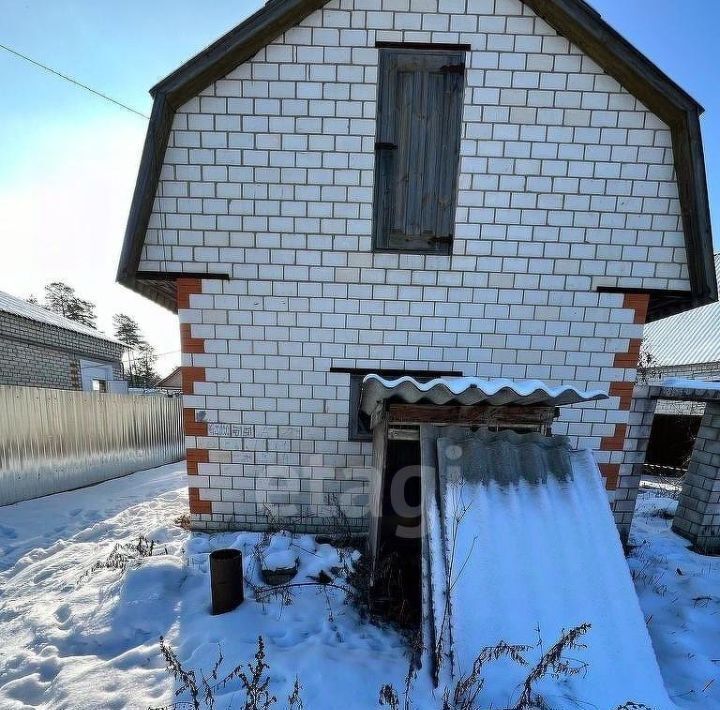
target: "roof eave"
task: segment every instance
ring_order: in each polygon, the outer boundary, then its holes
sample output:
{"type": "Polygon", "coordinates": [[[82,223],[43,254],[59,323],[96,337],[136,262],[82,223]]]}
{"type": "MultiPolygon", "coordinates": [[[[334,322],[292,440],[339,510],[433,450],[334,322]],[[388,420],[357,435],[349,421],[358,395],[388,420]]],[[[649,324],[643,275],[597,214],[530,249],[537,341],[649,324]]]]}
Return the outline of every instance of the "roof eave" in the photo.
{"type": "Polygon", "coordinates": [[[121,284],[147,297],[165,307],[174,308],[166,303],[162,294],[156,294],[154,288],[143,287],[138,281],[137,275],[143,246],[154,202],[157,185],[159,181],[174,114],[163,94],[157,94],[155,98],[141,156],[140,165],[133,195],[116,279],[121,284]]]}

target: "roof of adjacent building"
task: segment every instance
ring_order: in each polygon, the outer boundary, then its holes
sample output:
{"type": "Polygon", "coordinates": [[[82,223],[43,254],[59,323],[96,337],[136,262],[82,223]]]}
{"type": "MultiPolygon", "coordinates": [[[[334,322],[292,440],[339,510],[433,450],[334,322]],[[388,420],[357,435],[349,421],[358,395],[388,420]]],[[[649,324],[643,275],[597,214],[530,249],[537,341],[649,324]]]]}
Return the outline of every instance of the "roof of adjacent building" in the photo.
{"type": "MultiPolygon", "coordinates": [[[[720,302],[715,302],[710,304],[648,324],[644,329],[645,347],[651,358],[649,368],[699,364],[704,363],[720,363],[720,302]]],[[[715,269],[720,272],[720,252],[714,257],[715,269]]]]}
{"type": "Polygon", "coordinates": [[[93,328],[77,322],[37,305],[11,295],[0,290],[0,312],[4,312],[36,322],[75,332],[90,337],[124,346],[124,343],[93,328]]]}
{"type": "Polygon", "coordinates": [[[539,380],[514,380],[499,378],[487,380],[475,377],[443,377],[421,382],[410,376],[405,376],[395,379],[386,379],[376,374],[369,374],[363,379],[360,409],[370,415],[380,403],[389,400],[412,404],[421,402],[439,405],[464,405],[487,404],[492,406],[517,405],[559,406],[609,398],[603,390],[582,391],[570,385],[550,386],[539,380]]]}
{"type": "Polygon", "coordinates": [[[651,398],[675,400],[682,402],[720,402],[720,382],[680,378],[668,378],[663,380],[658,384],[650,385],[648,394],[651,398]]]}
{"type": "MultiPolygon", "coordinates": [[[[691,291],[644,290],[650,295],[648,318],[652,320],[717,300],[717,283],[712,264],[712,242],[706,178],[699,118],[703,107],[616,31],[585,0],[522,0],[528,7],[562,35],[582,50],[671,128],[691,291]]],[[[262,8],[158,83],[151,91],[154,101],[126,231],[117,277],[119,282],[172,310],[177,308],[174,279],[185,277],[227,278],[227,275],[200,273],[149,273],[139,271],[142,249],[151,215],[175,112],[181,105],[249,59],[283,33],[326,4],[327,0],[269,0],[262,8]]]]}
{"type": "Polygon", "coordinates": [[[182,367],[178,365],[171,373],[156,383],[156,388],[161,389],[182,389],[182,367]]]}

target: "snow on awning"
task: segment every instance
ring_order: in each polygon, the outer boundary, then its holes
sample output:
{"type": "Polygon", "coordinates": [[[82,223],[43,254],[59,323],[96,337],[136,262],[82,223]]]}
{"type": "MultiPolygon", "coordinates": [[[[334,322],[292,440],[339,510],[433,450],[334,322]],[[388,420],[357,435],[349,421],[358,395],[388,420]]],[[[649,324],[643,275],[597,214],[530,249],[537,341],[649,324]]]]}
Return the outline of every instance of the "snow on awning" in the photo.
{"type": "Polygon", "coordinates": [[[506,405],[527,405],[558,406],[609,398],[603,390],[582,391],[572,386],[564,385],[552,387],[539,380],[482,379],[474,377],[443,377],[422,382],[410,376],[405,376],[395,379],[386,379],[376,374],[369,374],[363,379],[360,409],[370,415],[380,403],[390,399],[408,404],[427,403],[438,405],[473,405],[483,403],[495,406],[506,405]]]}

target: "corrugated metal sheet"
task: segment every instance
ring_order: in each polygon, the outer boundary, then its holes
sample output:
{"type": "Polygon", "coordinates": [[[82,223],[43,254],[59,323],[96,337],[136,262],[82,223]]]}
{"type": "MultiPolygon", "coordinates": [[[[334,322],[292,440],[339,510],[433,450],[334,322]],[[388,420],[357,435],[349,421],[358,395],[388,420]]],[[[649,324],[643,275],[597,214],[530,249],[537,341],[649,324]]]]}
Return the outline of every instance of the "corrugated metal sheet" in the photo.
{"type": "Polygon", "coordinates": [[[181,421],[181,398],[131,396],[12,386],[0,386],[0,505],[89,485],[140,470],[180,460],[184,457],[184,440],[181,421]]]}
{"type": "MultiPolygon", "coordinates": [[[[545,483],[550,474],[561,480],[571,479],[570,447],[569,440],[562,436],[548,436],[533,432],[521,434],[511,430],[496,432],[473,431],[465,427],[446,427],[438,433],[437,450],[441,476],[455,474],[458,483],[460,475],[470,483],[496,483],[500,485],[516,484],[522,480],[531,484],[545,483]]],[[[454,482],[440,479],[443,485],[454,482]]]]}
{"type": "MultiPolygon", "coordinates": [[[[461,677],[473,664],[480,648],[489,647],[500,639],[526,638],[527,629],[538,628],[554,639],[568,624],[589,623],[591,641],[581,655],[593,672],[568,682],[550,702],[552,708],[590,707],[615,708],[627,697],[637,698],[655,708],[671,708],[637,598],[598,467],[590,450],[571,451],[561,438],[507,432],[470,434],[465,430],[422,428],[423,554],[423,633],[426,640],[425,666],[438,672],[439,677],[461,677]],[[590,698],[593,703],[583,703],[575,698],[590,698]]],[[[517,663],[498,669],[489,663],[481,707],[508,707],[508,699],[524,680],[528,671],[517,663]]]]}
{"type": "MultiPolygon", "coordinates": [[[[644,329],[645,347],[653,358],[651,366],[673,366],[715,362],[720,362],[720,301],[647,324],[644,329]]],[[[720,273],[720,254],[715,254],[715,271],[720,273]]]]}
{"type": "Polygon", "coordinates": [[[48,324],[60,328],[76,332],[106,341],[124,345],[123,343],[92,328],[69,319],[35,304],[30,303],[0,290],[0,311],[5,312],[37,322],[48,324]]]}
{"type": "Polygon", "coordinates": [[[452,404],[469,405],[484,403],[495,406],[511,404],[557,406],[604,399],[609,396],[601,390],[583,391],[568,385],[551,387],[538,380],[483,379],[471,377],[445,377],[421,382],[408,375],[390,381],[375,374],[369,374],[363,380],[361,400],[361,410],[370,415],[381,401],[390,399],[406,403],[424,402],[440,405],[452,404]]]}

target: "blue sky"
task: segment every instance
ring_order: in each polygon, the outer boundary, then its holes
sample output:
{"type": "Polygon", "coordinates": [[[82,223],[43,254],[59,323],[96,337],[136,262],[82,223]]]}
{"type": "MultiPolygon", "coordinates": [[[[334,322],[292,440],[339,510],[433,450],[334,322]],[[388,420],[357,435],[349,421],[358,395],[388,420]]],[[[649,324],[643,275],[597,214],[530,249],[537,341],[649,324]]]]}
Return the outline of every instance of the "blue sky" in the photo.
{"type": "MultiPolygon", "coordinates": [[[[141,118],[43,72],[0,50],[0,75],[3,89],[0,95],[0,237],[4,253],[0,265],[0,288],[20,296],[41,292],[44,282],[63,278],[98,305],[101,327],[109,328],[111,314],[119,310],[135,314],[163,357],[161,364],[164,370],[179,361],[176,321],[173,315],[114,284],[114,275],[146,124],[141,118]]],[[[214,0],[204,3],[181,0],[126,0],[121,3],[85,0],[0,0],[0,42],[35,58],[148,114],[151,106],[148,88],[260,6],[259,0],[214,0]]],[[[615,27],[706,108],[702,123],[716,245],[720,242],[720,91],[718,87],[720,4],[717,0],[592,0],[592,5],[615,27]]]]}

